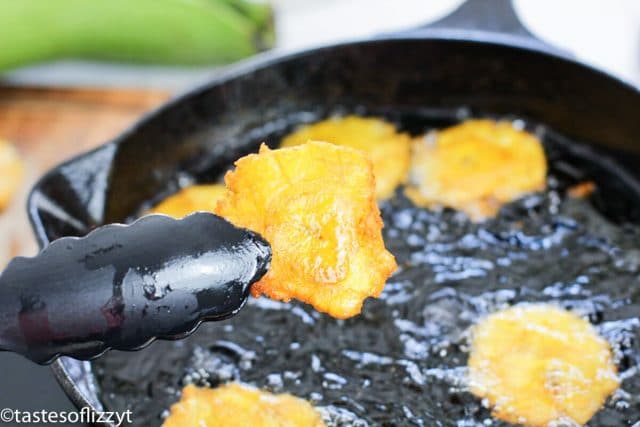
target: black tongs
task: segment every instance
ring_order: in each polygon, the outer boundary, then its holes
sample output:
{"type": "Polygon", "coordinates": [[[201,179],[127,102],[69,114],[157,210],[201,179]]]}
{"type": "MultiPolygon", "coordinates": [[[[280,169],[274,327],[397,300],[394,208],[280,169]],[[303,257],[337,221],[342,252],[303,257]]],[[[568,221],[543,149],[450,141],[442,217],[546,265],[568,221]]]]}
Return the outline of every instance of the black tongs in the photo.
{"type": "Polygon", "coordinates": [[[266,273],[271,259],[269,244],[255,233],[234,226],[220,217],[206,213],[197,213],[180,220],[161,215],[149,215],[129,225],[109,225],[98,228],[83,238],[67,237],[55,241],[34,258],[15,258],[0,276],[0,349],[19,353],[38,363],[49,363],[61,354],[85,360],[97,357],[109,349],[128,350],[140,349],[156,339],[178,339],[188,336],[204,320],[223,320],[236,314],[247,301],[251,285],[266,273]]]}

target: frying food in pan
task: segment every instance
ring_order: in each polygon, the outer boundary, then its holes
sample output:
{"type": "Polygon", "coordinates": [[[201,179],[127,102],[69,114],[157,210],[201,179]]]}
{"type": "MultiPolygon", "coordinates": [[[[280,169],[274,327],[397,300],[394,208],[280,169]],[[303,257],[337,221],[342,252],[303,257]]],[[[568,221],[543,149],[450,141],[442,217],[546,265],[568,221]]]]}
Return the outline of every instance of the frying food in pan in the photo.
{"type": "Polygon", "coordinates": [[[408,134],[399,132],[394,125],[380,118],[365,118],[352,115],[345,117],[335,117],[309,125],[302,126],[284,138],[281,147],[288,147],[303,144],[310,140],[329,142],[338,145],[351,147],[365,152],[370,158],[373,163],[374,173],[376,181],[376,195],[378,199],[386,199],[392,196],[398,185],[405,182],[409,166],[410,146],[410,138],[408,134]]]}
{"type": "Polygon", "coordinates": [[[24,168],[23,163],[15,147],[9,143],[0,139],[0,211],[5,209],[15,194],[21,183],[24,172],[24,168]]]}
{"type": "MultiPolygon", "coordinates": [[[[111,352],[92,363],[106,408],[135,411],[139,425],[157,425],[163,412],[181,398],[180,391],[187,384],[216,389],[232,382],[248,384],[273,393],[289,393],[312,403],[331,426],[480,425],[513,426],[494,408],[501,397],[511,398],[525,418],[526,401],[539,402],[548,410],[565,411],[562,403],[572,402],[575,409],[566,416],[590,417],[592,426],[619,426],[637,418],[639,393],[638,294],[640,287],[637,248],[640,231],[633,221],[621,226],[610,202],[630,202],[621,212],[633,219],[635,199],[627,186],[611,186],[613,170],[600,165],[603,156],[577,150],[581,147],[537,122],[527,122],[527,129],[536,129],[544,144],[550,172],[544,190],[506,204],[493,220],[474,223],[450,209],[435,211],[415,205],[400,192],[380,203],[385,245],[401,267],[387,283],[380,298],[367,298],[361,313],[345,322],[323,315],[296,300],[285,303],[264,298],[251,298],[241,312],[221,325],[202,325],[197,334],[179,342],[156,342],[150,350],[130,354],[111,352]],[[472,366],[478,366],[479,345],[472,345],[467,332],[476,324],[479,329],[497,310],[528,304],[548,303],[586,317],[611,348],[611,359],[588,359],[586,346],[574,350],[569,339],[562,353],[549,353],[565,367],[571,364],[587,371],[600,363],[604,372],[619,372],[620,390],[612,393],[618,383],[596,377],[581,401],[578,394],[557,404],[543,386],[547,378],[532,378],[532,369],[550,363],[541,353],[539,366],[533,360],[534,353],[523,351],[527,340],[502,327],[486,345],[498,349],[504,339],[501,355],[514,356],[504,363],[513,378],[525,378],[528,386],[515,390],[510,383],[481,390],[477,380],[472,390],[468,373],[472,366]],[[597,184],[594,193],[580,198],[569,197],[568,189],[589,180],[597,184]]],[[[353,208],[349,186],[362,179],[355,173],[341,175],[335,152],[352,153],[350,149],[333,145],[320,149],[314,144],[269,151],[244,158],[227,178],[230,188],[228,213],[264,228],[256,230],[271,242],[275,258],[282,248],[314,255],[320,249],[297,245],[304,236],[273,235],[274,227],[294,226],[302,218],[312,218],[323,206],[307,206],[303,188],[316,195],[347,192],[353,208]],[[319,183],[310,178],[319,163],[334,177],[319,183]],[[262,233],[271,226],[271,236],[262,233]]],[[[546,309],[545,314],[566,337],[575,329],[597,348],[610,351],[588,326],[571,328],[575,322],[546,309]]],[[[406,118],[401,126],[415,135],[455,124],[456,120],[406,118]]],[[[289,128],[255,138],[277,144],[289,128]]],[[[230,159],[215,171],[229,170],[230,159]]],[[[341,156],[350,164],[357,155],[341,156]]],[[[206,174],[200,180],[214,179],[215,174],[206,174]]]]}
{"type": "Polygon", "coordinates": [[[495,216],[502,205],[529,193],[544,190],[547,168],[545,156],[540,140],[528,132],[515,128],[511,122],[497,122],[490,120],[469,120],[458,125],[439,131],[429,133],[414,143],[409,179],[410,183],[406,190],[407,196],[417,205],[432,208],[448,207],[463,211],[474,221],[479,221],[495,216]]]}
{"type": "MultiPolygon", "coordinates": [[[[433,210],[414,204],[398,191],[380,204],[384,241],[400,266],[378,299],[367,298],[361,315],[342,322],[297,301],[287,303],[252,297],[243,311],[223,324],[202,324],[197,333],[178,342],[156,341],[149,349],[134,353],[110,352],[90,364],[64,358],[57,361],[53,371],[77,404],[100,410],[133,410],[136,425],[157,426],[186,384],[215,388],[233,381],[306,399],[325,415],[327,425],[338,427],[371,426],[514,426],[491,415],[489,401],[471,394],[468,382],[469,327],[500,309],[524,303],[549,303],[586,317],[609,343],[621,382],[620,388],[588,422],[592,426],[632,426],[640,417],[640,391],[640,302],[638,142],[640,98],[638,89],[587,66],[541,42],[531,39],[507,1],[492,1],[487,15],[485,2],[470,1],[436,25],[394,35],[255,60],[164,106],[108,145],[51,171],[36,188],[28,209],[40,242],[46,243],[63,235],[86,235],[95,225],[128,219],[187,174],[198,182],[211,182],[230,168],[234,160],[256,149],[263,140],[274,147],[298,126],[346,112],[383,117],[414,136],[458,123],[461,118],[477,116],[517,120],[543,141],[549,169],[548,179],[539,178],[540,191],[506,203],[492,220],[473,222],[451,209],[433,210]],[[598,184],[595,193],[583,198],[567,197],[568,187],[590,180],[598,184]],[[513,29],[508,38],[500,31],[513,29]]],[[[428,200],[427,208],[444,206],[443,200],[428,200]]],[[[472,198],[454,209],[480,203],[472,198]]],[[[420,191],[420,180],[410,185],[420,191]]],[[[256,183],[265,181],[255,172],[256,183]]],[[[295,183],[299,176],[287,176],[295,183]]]]}
{"type": "Polygon", "coordinates": [[[542,427],[558,423],[584,425],[598,411],[605,401],[620,386],[609,343],[600,337],[588,321],[560,308],[547,304],[524,304],[493,313],[473,328],[469,363],[470,391],[480,398],[486,398],[493,409],[493,416],[508,422],[531,427],[542,427]]]}
{"type": "Polygon", "coordinates": [[[348,318],[360,313],[363,301],[368,297],[378,297],[382,291],[386,280],[396,269],[394,257],[385,248],[381,232],[383,225],[375,197],[375,181],[371,163],[360,151],[324,142],[310,142],[300,146],[271,150],[263,144],[258,154],[251,154],[237,161],[235,170],[226,174],[225,183],[228,190],[218,204],[215,212],[237,226],[247,228],[262,235],[272,245],[273,257],[269,271],[260,281],[252,286],[252,294],[257,297],[263,294],[277,300],[288,301],[295,299],[311,304],[315,309],[337,318],[348,318]]]}
{"type": "Polygon", "coordinates": [[[201,184],[184,188],[177,193],[167,198],[150,210],[149,213],[164,214],[177,218],[181,218],[194,212],[201,211],[213,212],[214,211],[218,201],[225,194],[225,189],[224,185],[218,184],[208,184],[210,185],[201,184]]]}
{"type": "Polygon", "coordinates": [[[274,394],[236,383],[230,383],[214,389],[197,387],[193,385],[188,385],[183,389],[180,401],[172,406],[170,414],[163,423],[163,427],[205,426],[214,427],[324,427],[325,425],[320,414],[307,401],[288,394],[274,394]]]}
{"type": "MultiPolygon", "coordinates": [[[[400,190],[379,204],[385,224],[349,234],[354,225],[379,221],[369,163],[361,151],[320,141],[272,150],[265,148],[236,162],[236,170],[227,173],[225,193],[185,200],[184,212],[211,209],[211,201],[220,198],[213,212],[262,234],[271,244],[275,255],[269,282],[259,282],[253,290],[281,300],[322,297],[311,304],[337,317],[344,316],[342,291],[349,291],[361,276],[373,284],[371,264],[340,262],[340,235],[370,244],[367,236],[381,234],[401,266],[379,298],[365,301],[362,315],[341,323],[293,300],[287,304],[260,298],[249,300],[247,308],[221,328],[202,328],[186,348],[157,343],[159,357],[139,358],[140,363],[148,363],[154,374],[138,375],[130,368],[132,355],[109,354],[93,365],[102,370],[101,386],[121,394],[106,398],[113,407],[128,407],[134,398],[137,412],[151,419],[173,404],[170,420],[186,412],[175,408],[192,408],[192,414],[216,412],[210,389],[222,393],[249,384],[274,393],[289,393],[314,403],[328,425],[404,425],[438,420],[449,426],[463,422],[534,427],[565,422],[611,425],[625,417],[618,396],[634,390],[635,383],[618,384],[637,364],[625,361],[636,354],[621,328],[634,328],[617,308],[618,301],[608,290],[626,288],[637,280],[637,269],[621,274],[618,256],[634,250],[638,234],[623,232],[599,213],[592,201],[604,193],[607,182],[589,162],[579,165],[550,130],[539,132],[546,142],[544,153],[537,138],[503,121],[472,120],[444,130],[440,134],[473,125],[448,145],[484,165],[486,154],[491,162],[505,150],[529,176],[540,173],[541,193],[525,194],[505,206],[494,221],[474,223],[448,209],[431,211],[411,202],[400,190]],[[541,151],[536,168],[526,169],[522,155],[532,145],[541,151]],[[603,338],[584,320],[556,306],[588,314],[603,338]],[[194,404],[190,386],[178,393],[186,383],[206,388],[194,404]],[[329,272],[349,273],[335,284],[322,282],[329,272]],[[142,396],[151,386],[154,401],[152,410],[142,396]],[[391,401],[390,390],[403,390],[402,399],[391,401]],[[617,245],[615,249],[600,239],[604,229],[609,240],[617,245]],[[120,391],[122,380],[139,392],[120,391]],[[473,145],[491,149],[483,151],[472,149],[473,145]],[[547,155],[550,172],[546,181],[547,155]]],[[[404,125],[416,135],[442,127],[442,122],[427,122],[417,129],[404,125]]],[[[382,256],[370,251],[365,255],[369,263],[389,256],[381,242],[374,245],[382,256]]],[[[504,181],[490,181],[491,168],[487,165],[480,177],[498,186],[504,181]]],[[[237,398],[243,402],[253,399],[240,389],[237,398]]],[[[366,260],[355,252],[345,260],[366,260]]],[[[279,141],[284,131],[263,140],[279,141]]],[[[500,174],[513,169],[493,164],[500,174]]],[[[243,425],[259,425],[260,419],[252,419],[243,425]]],[[[184,423],[201,419],[181,418],[184,423]]],[[[441,162],[449,158],[438,152],[441,162]]]]}

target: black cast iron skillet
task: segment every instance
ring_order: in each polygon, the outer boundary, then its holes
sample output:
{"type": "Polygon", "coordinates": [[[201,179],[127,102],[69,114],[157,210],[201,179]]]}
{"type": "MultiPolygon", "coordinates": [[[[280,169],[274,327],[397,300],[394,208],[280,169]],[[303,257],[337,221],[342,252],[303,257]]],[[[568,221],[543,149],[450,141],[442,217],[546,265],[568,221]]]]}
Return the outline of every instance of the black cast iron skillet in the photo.
{"type": "MultiPolygon", "coordinates": [[[[447,116],[464,106],[466,111],[518,116],[541,122],[585,145],[596,145],[628,170],[620,175],[640,195],[631,178],[640,176],[637,164],[640,153],[640,91],[630,85],[574,60],[571,56],[533,38],[518,21],[507,0],[471,0],[441,21],[426,27],[373,39],[333,45],[284,56],[268,54],[234,67],[222,77],[176,99],[146,117],[114,141],[62,165],[48,173],[34,188],[28,203],[29,215],[41,246],[64,236],[81,236],[103,224],[126,221],[138,215],[147,205],[174,191],[185,176],[207,181],[217,180],[235,159],[252,151],[263,138],[292,122],[304,121],[305,114],[314,114],[339,108],[352,112],[364,107],[368,113],[395,111],[404,114],[422,113],[447,116]]],[[[76,405],[104,409],[90,363],[63,357],[53,364],[54,374],[76,405]]],[[[610,207],[612,215],[629,207],[623,204],[610,207]]]]}

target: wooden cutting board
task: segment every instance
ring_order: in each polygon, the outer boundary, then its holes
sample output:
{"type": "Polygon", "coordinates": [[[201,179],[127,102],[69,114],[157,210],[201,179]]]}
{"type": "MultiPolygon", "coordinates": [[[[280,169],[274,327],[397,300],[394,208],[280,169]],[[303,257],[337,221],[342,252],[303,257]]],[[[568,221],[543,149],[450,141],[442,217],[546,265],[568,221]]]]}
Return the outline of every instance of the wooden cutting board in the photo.
{"type": "Polygon", "coordinates": [[[10,257],[17,255],[32,255],[36,249],[24,207],[29,190],[35,181],[50,168],[80,153],[95,147],[115,137],[146,112],[160,105],[172,95],[168,92],[126,89],[64,89],[16,87],[0,86],[0,139],[5,139],[15,144],[27,164],[27,173],[22,187],[9,208],[0,214],[0,270],[10,257]]]}
{"type": "Polygon", "coordinates": [[[168,92],[124,89],[74,89],[20,88],[4,87],[0,86],[0,137],[13,141],[40,173],[60,162],[109,140],[117,135],[136,120],[143,113],[158,106],[170,97],[168,92]]]}

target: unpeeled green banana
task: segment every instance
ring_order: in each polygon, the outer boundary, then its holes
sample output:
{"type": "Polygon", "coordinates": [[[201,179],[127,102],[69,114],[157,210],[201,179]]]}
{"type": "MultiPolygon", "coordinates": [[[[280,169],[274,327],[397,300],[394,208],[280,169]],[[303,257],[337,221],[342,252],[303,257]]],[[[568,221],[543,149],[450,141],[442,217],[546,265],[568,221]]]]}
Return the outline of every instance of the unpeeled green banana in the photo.
{"type": "Polygon", "coordinates": [[[231,62],[253,54],[273,44],[273,34],[271,9],[268,5],[245,0],[0,0],[0,71],[35,62],[65,58],[75,58],[169,64],[214,64],[231,62]]]}

